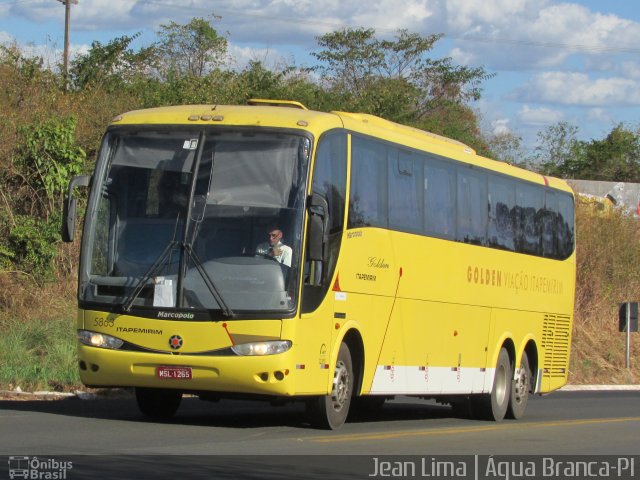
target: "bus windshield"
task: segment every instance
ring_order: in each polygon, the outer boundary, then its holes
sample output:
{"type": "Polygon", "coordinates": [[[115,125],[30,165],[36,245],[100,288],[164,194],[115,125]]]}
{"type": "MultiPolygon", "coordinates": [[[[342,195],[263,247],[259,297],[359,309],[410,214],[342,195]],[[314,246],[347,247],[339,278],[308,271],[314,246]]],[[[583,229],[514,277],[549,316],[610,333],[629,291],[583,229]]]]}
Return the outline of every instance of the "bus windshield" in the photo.
{"type": "Polygon", "coordinates": [[[270,130],[237,129],[233,130],[120,127],[108,131],[101,148],[88,209],[83,244],[79,294],[81,302],[107,304],[127,310],[131,307],[231,311],[235,313],[293,312],[297,299],[303,216],[310,141],[302,136],[270,130]]]}

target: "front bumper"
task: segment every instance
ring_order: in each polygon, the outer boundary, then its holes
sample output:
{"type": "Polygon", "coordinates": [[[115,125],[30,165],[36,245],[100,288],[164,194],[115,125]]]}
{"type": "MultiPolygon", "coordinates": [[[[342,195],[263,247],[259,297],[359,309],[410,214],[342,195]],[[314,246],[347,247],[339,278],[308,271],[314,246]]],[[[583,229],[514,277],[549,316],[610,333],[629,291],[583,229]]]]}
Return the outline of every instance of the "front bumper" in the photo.
{"type": "Polygon", "coordinates": [[[180,355],[112,350],[79,344],[79,356],[80,378],[85,385],[92,387],[139,387],[176,389],[186,391],[200,391],[283,396],[294,396],[294,366],[289,365],[290,352],[275,355],[261,356],[222,356],[180,355]],[[175,379],[159,378],[155,372],[158,366],[178,366],[191,368],[192,379],[175,379]]]}

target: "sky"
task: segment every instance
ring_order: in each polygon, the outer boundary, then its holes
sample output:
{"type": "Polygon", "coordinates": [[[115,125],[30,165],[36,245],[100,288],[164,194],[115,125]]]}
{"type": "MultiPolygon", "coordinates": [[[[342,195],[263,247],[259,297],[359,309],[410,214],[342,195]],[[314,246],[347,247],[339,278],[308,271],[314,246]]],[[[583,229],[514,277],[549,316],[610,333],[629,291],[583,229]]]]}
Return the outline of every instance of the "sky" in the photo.
{"type": "MultiPolygon", "coordinates": [[[[633,129],[640,127],[640,1],[631,0],[265,0],[78,0],[71,8],[71,52],[84,52],[97,40],[104,44],[119,36],[140,33],[133,48],[149,45],[154,42],[160,25],[175,22],[185,24],[195,17],[218,16],[211,24],[219,32],[227,35],[235,67],[241,68],[250,60],[261,60],[268,66],[287,64],[312,67],[315,60],[311,53],[318,50],[317,36],[346,27],[373,27],[380,38],[392,38],[399,28],[424,35],[439,33],[445,34],[432,51],[432,58],[451,57],[454,63],[474,67],[481,66],[495,75],[485,82],[482,98],[473,105],[481,117],[483,129],[487,134],[509,132],[522,138],[526,147],[533,148],[538,132],[563,120],[576,125],[583,140],[602,139],[620,122],[633,129]]],[[[15,42],[24,49],[42,56],[53,64],[60,62],[64,40],[64,4],[59,0],[0,0],[0,45],[15,42]]]]}

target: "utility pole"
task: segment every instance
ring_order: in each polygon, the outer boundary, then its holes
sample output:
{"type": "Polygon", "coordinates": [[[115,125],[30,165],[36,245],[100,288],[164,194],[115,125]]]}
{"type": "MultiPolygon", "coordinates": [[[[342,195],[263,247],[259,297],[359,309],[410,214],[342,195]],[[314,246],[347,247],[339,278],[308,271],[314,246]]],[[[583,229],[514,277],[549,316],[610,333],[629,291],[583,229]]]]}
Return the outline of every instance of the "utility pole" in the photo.
{"type": "Polygon", "coordinates": [[[78,4],[78,0],[56,0],[65,5],[65,33],[64,42],[63,65],[63,74],[65,86],[66,90],[68,87],[68,73],[69,51],[69,42],[70,22],[71,4],[78,4]]]}

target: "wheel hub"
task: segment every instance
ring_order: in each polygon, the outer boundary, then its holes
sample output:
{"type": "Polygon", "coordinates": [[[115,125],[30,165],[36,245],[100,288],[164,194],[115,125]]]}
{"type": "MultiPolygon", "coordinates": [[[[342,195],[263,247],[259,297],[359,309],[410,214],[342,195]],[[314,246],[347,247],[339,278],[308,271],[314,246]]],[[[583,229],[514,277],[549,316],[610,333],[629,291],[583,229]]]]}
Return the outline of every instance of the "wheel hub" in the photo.
{"type": "Polygon", "coordinates": [[[514,389],[515,401],[519,403],[523,398],[526,394],[526,390],[528,381],[526,370],[521,369],[514,382],[514,389]]]}
{"type": "Polygon", "coordinates": [[[339,361],[336,366],[331,396],[334,410],[338,411],[342,409],[346,403],[349,397],[350,387],[350,380],[348,371],[343,362],[339,361]]]}

